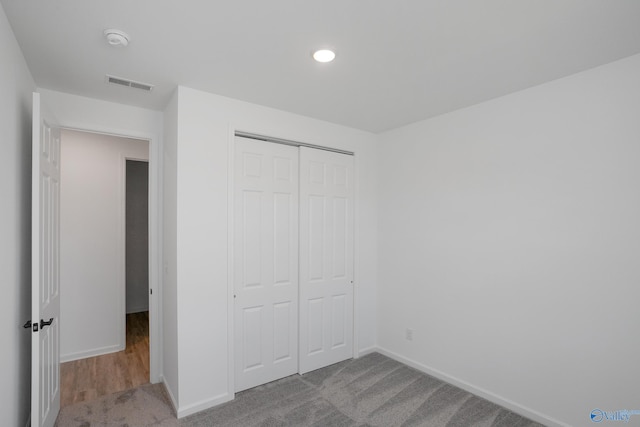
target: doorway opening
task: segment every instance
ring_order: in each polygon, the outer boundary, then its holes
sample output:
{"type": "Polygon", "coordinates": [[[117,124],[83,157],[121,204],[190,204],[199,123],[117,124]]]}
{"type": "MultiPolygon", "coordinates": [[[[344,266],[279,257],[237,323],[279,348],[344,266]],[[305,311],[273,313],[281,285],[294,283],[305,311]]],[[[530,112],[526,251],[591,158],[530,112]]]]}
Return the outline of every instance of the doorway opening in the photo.
{"type": "Polygon", "coordinates": [[[61,406],[89,400],[150,382],[150,340],[149,229],[149,141],[140,139],[63,129],[61,133],[60,269],[61,279],[61,322],[60,345],[61,373],[61,406]]]}

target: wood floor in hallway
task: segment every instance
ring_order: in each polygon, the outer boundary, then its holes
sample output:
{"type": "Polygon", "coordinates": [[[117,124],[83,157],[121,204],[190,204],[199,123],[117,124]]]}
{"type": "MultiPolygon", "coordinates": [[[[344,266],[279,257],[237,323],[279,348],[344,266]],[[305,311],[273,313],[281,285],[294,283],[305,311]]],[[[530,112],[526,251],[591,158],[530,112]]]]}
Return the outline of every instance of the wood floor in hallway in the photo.
{"type": "Polygon", "coordinates": [[[148,312],[127,314],[126,323],[126,350],[118,352],[69,362],[61,364],[61,406],[91,400],[101,396],[143,385],[149,382],[149,321],[148,312]]]}

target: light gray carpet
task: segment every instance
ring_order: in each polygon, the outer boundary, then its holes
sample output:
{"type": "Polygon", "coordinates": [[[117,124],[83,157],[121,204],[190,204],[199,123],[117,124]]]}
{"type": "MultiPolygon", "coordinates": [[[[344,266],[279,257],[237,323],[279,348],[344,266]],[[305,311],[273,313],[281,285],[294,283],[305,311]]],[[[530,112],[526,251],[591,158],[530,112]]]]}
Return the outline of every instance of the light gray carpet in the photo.
{"type": "Polygon", "coordinates": [[[286,426],[352,426],[356,427],[375,426],[464,426],[487,427],[532,427],[540,425],[476,396],[413,369],[377,353],[343,362],[301,376],[295,375],[237,394],[233,401],[179,420],[175,418],[162,385],[148,385],[92,401],[68,406],[62,409],[57,422],[57,427],[122,426],[132,427],[153,426],[199,427],[218,426],[259,427],[286,426]]]}

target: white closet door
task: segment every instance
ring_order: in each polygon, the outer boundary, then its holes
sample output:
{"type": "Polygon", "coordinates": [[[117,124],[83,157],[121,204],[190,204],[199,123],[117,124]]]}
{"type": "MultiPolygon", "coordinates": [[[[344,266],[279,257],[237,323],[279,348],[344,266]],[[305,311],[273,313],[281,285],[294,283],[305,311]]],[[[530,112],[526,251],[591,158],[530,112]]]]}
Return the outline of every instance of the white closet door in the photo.
{"type": "Polygon", "coordinates": [[[353,357],[353,251],[354,229],[354,177],[353,156],[314,149],[301,147],[300,153],[300,367],[301,374],[353,357]]]}
{"type": "Polygon", "coordinates": [[[299,199],[298,148],[237,137],[235,141],[235,224],[234,229],[235,345],[235,390],[240,391],[290,375],[298,372],[298,203],[299,199]]]}

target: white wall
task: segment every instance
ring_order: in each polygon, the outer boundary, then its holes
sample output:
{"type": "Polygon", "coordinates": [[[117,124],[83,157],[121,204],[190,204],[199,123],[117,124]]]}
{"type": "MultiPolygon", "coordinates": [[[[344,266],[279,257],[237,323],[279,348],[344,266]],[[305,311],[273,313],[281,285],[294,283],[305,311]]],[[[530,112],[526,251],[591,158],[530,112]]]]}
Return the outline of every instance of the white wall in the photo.
{"type": "MultiPolygon", "coordinates": [[[[130,137],[153,139],[158,145],[162,135],[163,116],[162,112],[105,101],[39,88],[42,98],[55,115],[60,125],[67,128],[91,131],[130,137]]],[[[149,148],[153,150],[153,146],[149,148]]]]}
{"type": "Polygon", "coordinates": [[[0,417],[5,425],[23,427],[28,420],[30,408],[30,370],[31,338],[30,331],[23,329],[21,325],[31,317],[30,237],[31,215],[31,147],[31,123],[32,93],[35,89],[34,83],[2,7],[0,4],[0,94],[0,128],[2,132],[2,152],[0,159],[0,271],[3,293],[0,303],[0,337],[3,349],[0,353],[0,364],[2,371],[0,382],[0,417]]]}
{"type": "MultiPolygon", "coordinates": [[[[172,400],[175,410],[179,399],[178,376],[178,322],[177,301],[178,297],[176,268],[177,252],[177,154],[178,132],[178,94],[176,90],[164,113],[163,162],[163,239],[163,334],[163,372],[164,382],[172,400]]],[[[204,337],[206,332],[202,331],[204,337]]]]}
{"type": "Polygon", "coordinates": [[[126,158],[148,160],[149,141],[62,129],[61,133],[60,268],[61,290],[61,326],[60,343],[61,361],[68,361],[123,350],[125,346],[125,167],[126,158]]]}
{"type": "MultiPolygon", "coordinates": [[[[178,415],[183,416],[232,398],[233,369],[229,372],[229,320],[231,314],[227,309],[231,300],[228,286],[229,166],[229,150],[234,129],[349,150],[356,153],[357,192],[356,219],[356,322],[360,332],[356,338],[356,347],[363,350],[375,347],[376,265],[376,228],[375,135],[315,120],[186,88],[180,86],[177,97],[177,128],[176,153],[164,153],[177,160],[177,208],[175,226],[177,234],[175,249],[165,249],[176,256],[167,257],[169,276],[176,273],[176,288],[179,385],[178,415]]],[[[172,231],[165,229],[165,236],[172,231]]]]}
{"type": "Polygon", "coordinates": [[[378,323],[380,348],[442,377],[451,379],[547,424],[588,425],[591,409],[640,409],[640,342],[638,338],[640,291],[640,55],[384,134],[379,154],[380,277],[378,323]],[[405,327],[415,329],[413,342],[404,340],[405,327]]]}

